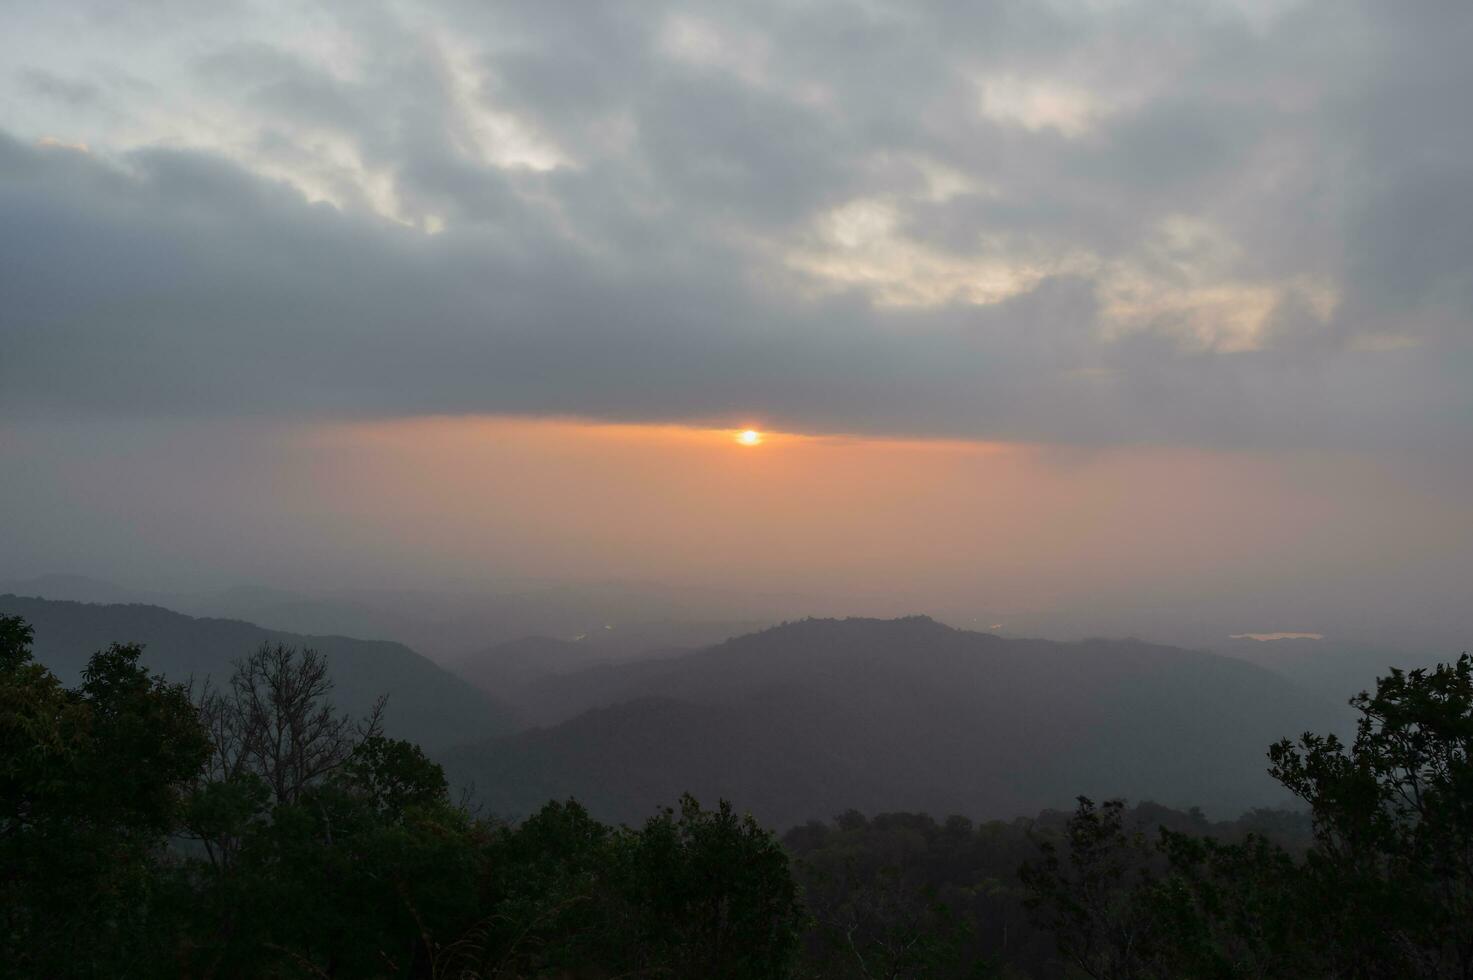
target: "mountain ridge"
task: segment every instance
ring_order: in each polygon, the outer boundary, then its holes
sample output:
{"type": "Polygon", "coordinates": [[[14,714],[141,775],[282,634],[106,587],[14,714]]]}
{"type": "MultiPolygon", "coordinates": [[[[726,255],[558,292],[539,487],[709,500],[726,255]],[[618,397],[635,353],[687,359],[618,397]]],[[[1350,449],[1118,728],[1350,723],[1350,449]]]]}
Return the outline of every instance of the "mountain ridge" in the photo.
{"type": "Polygon", "coordinates": [[[508,732],[514,727],[504,706],[401,643],[333,635],[309,635],[270,629],[239,619],[189,616],[160,606],[143,603],[90,603],[2,594],[0,598],[0,613],[24,617],[35,629],[34,656],[67,683],[75,682],[91,653],[114,642],[144,644],[143,664],[173,681],[225,681],[233,662],[267,642],[315,648],[327,658],[334,687],[333,701],[350,714],[363,714],[381,693],[389,696],[386,730],[393,736],[412,739],[431,749],[508,732]]]}
{"type": "Polygon", "coordinates": [[[1122,796],[1234,811],[1285,801],[1266,773],[1266,746],[1281,737],[1338,727],[1345,719],[1335,708],[1263,668],[1217,654],[1132,641],[1023,641],[956,629],[922,616],[898,619],[800,620],[661,662],[599,668],[546,682],[574,687],[573,715],[525,732],[444,753],[451,775],[478,786],[482,801],[495,812],[522,813],[547,797],[575,796],[609,819],[636,820],[686,789],[726,796],[778,826],[829,816],[848,807],[876,810],[912,809],[1002,818],[1069,804],[1075,795],[1122,796]],[[823,772],[826,789],[810,786],[812,772],[823,772]]]}

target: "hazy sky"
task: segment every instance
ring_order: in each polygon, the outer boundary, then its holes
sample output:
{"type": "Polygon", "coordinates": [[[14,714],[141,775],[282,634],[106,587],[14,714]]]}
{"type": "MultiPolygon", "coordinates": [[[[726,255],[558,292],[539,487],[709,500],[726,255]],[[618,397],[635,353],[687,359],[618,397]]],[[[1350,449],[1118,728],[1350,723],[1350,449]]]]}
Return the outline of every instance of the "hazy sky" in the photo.
{"type": "Polygon", "coordinates": [[[884,596],[995,609],[1245,608],[1240,631],[1317,630],[1342,613],[1457,629],[1473,585],[1473,331],[1473,4],[1459,2],[687,3],[12,2],[0,21],[0,573],[72,571],[161,582],[442,583],[623,576],[751,589],[826,584],[864,604],[884,596]],[[786,435],[743,449],[730,432],[746,425],[786,435]]]}

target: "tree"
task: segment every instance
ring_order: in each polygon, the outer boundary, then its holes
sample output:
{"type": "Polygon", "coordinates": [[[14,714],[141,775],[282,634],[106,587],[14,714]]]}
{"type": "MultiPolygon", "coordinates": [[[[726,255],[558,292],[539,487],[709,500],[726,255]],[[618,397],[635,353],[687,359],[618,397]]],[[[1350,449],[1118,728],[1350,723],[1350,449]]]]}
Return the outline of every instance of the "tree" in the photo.
{"type": "Polygon", "coordinates": [[[818,919],[827,945],[860,977],[870,980],[899,980],[955,974],[962,959],[961,946],[968,937],[966,928],[945,903],[939,900],[934,883],[915,887],[905,881],[900,869],[890,865],[867,877],[851,867],[841,882],[837,882],[837,900],[818,908],[810,904],[810,912],[818,919]]]}
{"type": "Polygon", "coordinates": [[[225,690],[206,689],[197,707],[184,689],[140,668],[140,647],[117,644],[92,656],[79,687],[69,691],[30,657],[31,632],[23,622],[0,618],[0,961],[7,976],[414,977],[524,976],[778,978],[792,974],[803,915],[785,853],[770,834],[725,803],[709,813],[688,796],[637,831],[600,824],[575,803],[553,804],[519,826],[488,824],[449,802],[444,772],[416,746],[382,736],[377,713],[355,722],[332,709],[325,663],[312,652],[266,646],[241,662],[225,690]],[[166,843],[185,826],[204,842],[207,859],[166,843]]]}
{"type": "Polygon", "coordinates": [[[208,755],[208,744],[185,688],[151,675],[139,665],[141,647],[116,644],[91,656],[78,689],[67,689],[31,656],[31,629],[14,617],[0,617],[0,959],[12,973],[54,976],[128,975],[155,970],[169,931],[152,918],[159,884],[157,869],[167,837],[177,827],[184,791],[208,755]]]}
{"type": "Polygon", "coordinates": [[[363,795],[376,810],[394,820],[401,820],[413,808],[430,806],[448,802],[448,786],[442,766],[428,759],[418,745],[407,741],[389,739],[377,734],[370,734],[360,740],[340,768],[339,781],[343,786],[363,795]]]}
{"type": "Polygon", "coordinates": [[[1315,976],[1364,979],[1473,977],[1473,658],[1465,654],[1452,664],[1408,672],[1395,670],[1350,702],[1361,714],[1355,738],[1348,746],[1335,736],[1306,733],[1296,743],[1286,739],[1270,747],[1271,773],[1310,807],[1314,838],[1301,860],[1256,834],[1233,844],[1164,828],[1154,849],[1122,828],[1118,803],[1097,809],[1085,798],[1067,828],[1068,860],[1046,843],[1042,862],[1023,869],[1034,910],[1076,968],[1093,977],[1293,978],[1315,976]]]}
{"type": "Polygon", "coordinates": [[[571,975],[603,969],[610,975],[640,975],[639,937],[625,879],[632,871],[627,859],[629,832],[597,821],[579,803],[552,801],[519,824],[504,824],[495,829],[485,859],[492,872],[485,882],[486,917],[445,952],[445,967],[467,977],[571,975]]]}
{"type": "Polygon", "coordinates": [[[305,789],[342,766],[363,739],[381,734],[381,716],[387,698],[381,698],[367,717],[357,720],[338,712],[329,699],[333,687],[326,659],[311,648],[300,649],[280,644],[266,644],[236,664],[226,690],[206,686],[200,701],[200,713],[214,743],[209,774],[217,781],[228,781],[248,773],[265,781],[276,803],[293,803],[305,789]]]}
{"type": "Polygon", "coordinates": [[[1473,658],[1465,653],[1454,663],[1408,672],[1395,669],[1377,681],[1375,694],[1362,692],[1350,702],[1361,714],[1353,743],[1347,748],[1335,737],[1306,733],[1296,744],[1285,739],[1271,748],[1272,774],[1312,808],[1316,844],[1306,859],[1305,878],[1326,914],[1321,932],[1341,968],[1362,976],[1473,977],[1473,658]]]}
{"type": "Polygon", "coordinates": [[[638,830],[610,827],[592,818],[577,802],[551,803],[520,824],[499,827],[486,858],[489,913],[462,939],[446,949],[444,964],[458,976],[525,976],[779,978],[793,975],[804,916],[786,854],[774,838],[747,816],[738,816],[726,802],[709,812],[687,795],[677,810],[667,807],[638,830]]]}
{"type": "Polygon", "coordinates": [[[1126,831],[1122,822],[1123,801],[1110,800],[1097,807],[1089,798],[1081,796],[1074,816],[1068,822],[1064,837],[1066,855],[1051,841],[1040,842],[1041,862],[1024,864],[1019,876],[1030,893],[1027,903],[1037,922],[1054,933],[1059,952],[1076,968],[1094,980],[1135,980],[1159,975],[1152,954],[1158,926],[1154,907],[1141,900],[1141,889],[1154,885],[1152,849],[1144,834],[1126,831]]]}
{"type": "Polygon", "coordinates": [[[228,870],[199,879],[202,910],[191,929],[195,944],[188,959],[196,973],[221,977],[293,976],[368,977],[431,977],[441,947],[467,932],[483,914],[482,893],[488,869],[485,830],[459,809],[444,802],[410,807],[397,815],[380,808],[374,799],[337,779],[307,787],[294,802],[274,805],[268,819],[251,826],[228,870]]]}
{"type": "Polygon", "coordinates": [[[672,975],[718,978],[776,978],[789,975],[795,964],[804,913],[786,854],[776,839],[749,815],[738,816],[726,800],[708,812],[689,794],[681,798],[678,812],[670,807],[651,819],[631,841],[633,902],[641,911],[642,943],[672,975]]]}
{"type": "MultiPolygon", "coordinates": [[[[386,700],[381,697],[367,717],[356,720],[337,711],[330,700],[332,684],[326,659],[313,650],[266,644],[238,662],[225,688],[216,688],[207,681],[198,700],[198,714],[209,738],[211,750],[188,803],[185,819],[191,835],[202,844],[211,863],[219,869],[230,865],[251,827],[265,818],[268,806],[295,803],[309,787],[327,778],[348,763],[361,743],[381,737],[381,719],[386,700]]],[[[396,751],[383,745],[379,752],[396,751]]]]}
{"type": "Polygon", "coordinates": [[[1312,976],[1333,976],[1315,944],[1315,909],[1307,906],[1299,866],[1285,849],[1254,833],[1236,843],[1161,828],[1158,846],[1170,869],[1164,877],[1142,888],[1137,900],[1152,909],[1157,931],[1150,953],[1163,976],[1229,980],[1246,977],[1291,980],[1312,976]]]}

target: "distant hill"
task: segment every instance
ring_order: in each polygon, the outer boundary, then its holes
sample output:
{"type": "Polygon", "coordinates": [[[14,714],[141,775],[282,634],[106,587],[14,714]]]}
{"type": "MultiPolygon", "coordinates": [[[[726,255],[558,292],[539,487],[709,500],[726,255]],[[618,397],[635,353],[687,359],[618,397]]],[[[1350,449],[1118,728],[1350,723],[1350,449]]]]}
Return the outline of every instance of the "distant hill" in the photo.
{"type": "Polygon", "coordinates": [[[531,636],[498,644],[446,666],[456,674],[483,691],[517,707],[520,717],[528,724],[545,721],[541,715],[527,713],[522,702],[529,689],[542,681],[607,663],[610,659],[607,652],[587,643],[542,636],[531,636]]]}
{"type": "Polygon", "coordinates": [[[1249,662],[1282,675],[1305,689],[1342,704],[1358,692],[1374,689],[1376,679],[1389,673],[1390,668],[1411,669],[1428,667],[1438,662],[1452,662],[1463,651],[1459,647],[1438,653],[1414,652],[1382,646],[1323,639],[1293,638],[1266,640],[1235,638],[1216,645],[1215,649],[1223,654],[1249,662]]]}
{"type": "MultiPolygon", "coordinates": [[[[560,639],[588,646],[583,664],[639,658],[653,651],[700,648],[769,625],[774,618],[736,620],[720,617],[685,618],[689,610],[672,607],[669,595],[658,601],[634,596],[583,594],[577,590],[553,588],[467,593],[402,590],[334,589],[305,593],[254,585],[180,592],[144,591],[74,574],[54,574],[0,581],[0,593],[94,603],[155,605],[196,617],[235,619],[291,633],[387,639],[402,643],[442,665],[473,664],[499,645],[525,638],[560,639]]],[[[486,688],[499,696],[500,686],[493,683],[486,688]]]]}
{"type": "Polygon", "coordinates": [[[512,728],[507,711],[482,692],[399,643],[330,636],[308,636],[265,629],[243,621],[191,617],[156,606],[136,604],[97,604],[0,595],[0,614],[21,615],[35,628],[35,657],[68,683],[76,683],[89,655],[114,641],[145,644],[144,662],[153,670],[176,680],[226,678],[233,662],[266,642],[313,647],[327,657],[335,686],[333,700],[339,707],[357,715],[367,710],[381,693],[390,695],[386,727],[391,735],[414,740],[431,749],[505,733],[512,728]]]}
{"type": "MultiPolygon", "coordinates": [[[[607,626],[573,639],[534,635],[499,643],[446,664],[452,671],[494,697],[517,708],[520,716],[531,725],[563,720],[594,704],[607,703],[600,694],[580,698],[570,693],[580,685],[597,684],[603,675],[590,669],[602,667],[620,667],[634,662],[658,664],[684,653],[752,630],[752,624],[655,622],[616,627],[607,626]],[[565,679],[576,673],[581,679],[564,688],[565,679]]],[[[621,683],[629,676],[620,673],[621,683]]]]}
{"type": "Polygon", "coordinates": [[[1251,806],[1285,802],[1286,796],[1266,774],[1266,746],[1282,736],[1343,727],[1344,712],[1266,670],[1230,658],[1133,641],[1047,642],[955,630],[921,616],[897,620],[811,620],[778,627],[664,661],[600,667],[544,682],[543,697],[564,693],[563,708],[582,712],[559,724],[443,753],[452,777],[473,784],[490,810],[511,816],[528,812],[550,797],[576,796],[604,818],[635,822],[687,789],[706,799],[724,795],[776,827],[830,816],[849,807],[1006,817],[1069,805],[1077,793],[1200,806],[1232,816],[1251,806]]]}
{"type": "Polygon", "coordinates": [[[529,636],[493,645],[485,650],[451,663],[449,667],[465,679],[487,690],[493,690],[506,683],[522,686],[532,679],[554,674],[563,674],[603,663],[608,659],[588,646],[574,641],[542,636],[529,636]]]}
{"type": "Polygon", "coordinates": [[[70,574],[49,574],[29,578],[0,581],[0,595],[11,594],[19,596],[35,597],[91,603],[128,603],[141,601],[145,598],[142,594],[123,588],[112,583],[80,575],[70,574]]]}

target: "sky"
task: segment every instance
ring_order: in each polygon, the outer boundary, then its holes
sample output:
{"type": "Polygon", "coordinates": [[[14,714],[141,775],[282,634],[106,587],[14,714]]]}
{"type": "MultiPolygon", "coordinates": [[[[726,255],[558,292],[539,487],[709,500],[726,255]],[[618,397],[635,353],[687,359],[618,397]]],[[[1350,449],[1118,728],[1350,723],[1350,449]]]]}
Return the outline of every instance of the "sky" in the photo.
{"type": "Polygon", "coordinates": [[[1239,633],[1434,628],[1440,637],[1466,634],[1473,535],[1473,133],[1467,121],[1473,10],[1466,2],[1238,2],[750,3],[10,2],[0,40],[0,572],[76,572],[175,588],[193,583],[453,587],[626,578],[739,592],[826,593],[829,605],[1083,616],[1122,630],[1196,617],[1239,633]],[[732,439],[745,427],[769,434],[751,448],[732,439]]]}

